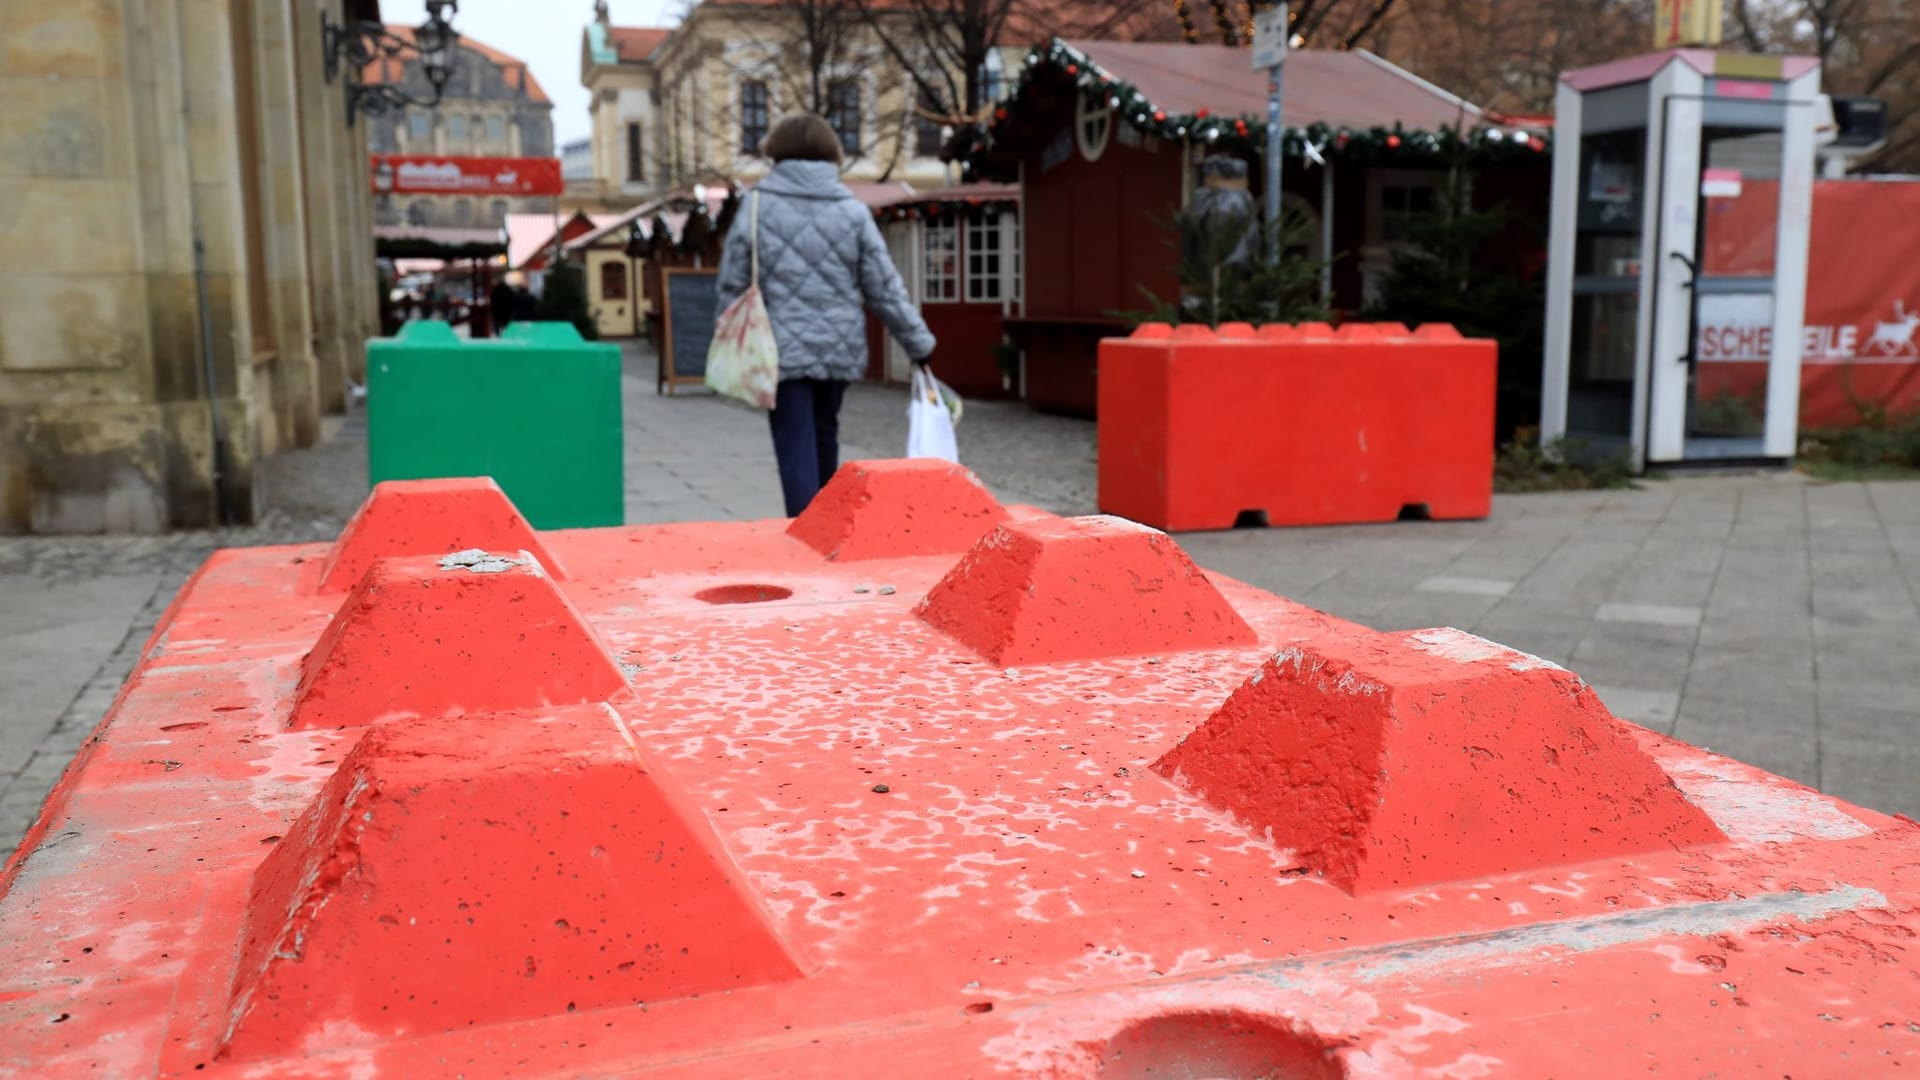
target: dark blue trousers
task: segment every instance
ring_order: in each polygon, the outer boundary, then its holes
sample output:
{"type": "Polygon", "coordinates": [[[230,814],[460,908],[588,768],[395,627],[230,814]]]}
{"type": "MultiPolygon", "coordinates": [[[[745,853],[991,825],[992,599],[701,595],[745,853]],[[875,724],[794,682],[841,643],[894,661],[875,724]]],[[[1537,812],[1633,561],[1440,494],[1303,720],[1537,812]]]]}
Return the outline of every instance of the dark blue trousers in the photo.
{"type": "Polygon", "coordinates": [[[839,467],[838,414],[847,384],[844,380],[790,379],[779,382],[775,407],[768,415],[788,517],[798,516],[839,467]]]}

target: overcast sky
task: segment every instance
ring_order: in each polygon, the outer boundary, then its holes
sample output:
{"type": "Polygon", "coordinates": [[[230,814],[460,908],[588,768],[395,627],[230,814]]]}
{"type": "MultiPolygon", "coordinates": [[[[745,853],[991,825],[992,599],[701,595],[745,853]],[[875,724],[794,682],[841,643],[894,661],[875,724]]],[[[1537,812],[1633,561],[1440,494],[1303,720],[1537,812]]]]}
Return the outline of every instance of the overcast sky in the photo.
{"type": "MultiPolygon", "coordinates": [[[[579,62],[582,31],[593,16],[593,0],[461,0],[451,23],[457,31],[526,62],[553,102],[552,121],[556,149],[564,143],[589,136],[588,95],[581,83],[579,62]]],[[[610,14],[614,25],[670,25],[686,5],[685,0],[610,0],[610,14]]],[[[380,7],[383,18],[390,23],[417,25],[425,20],[425,0],[385,0],[380,7]]]]}

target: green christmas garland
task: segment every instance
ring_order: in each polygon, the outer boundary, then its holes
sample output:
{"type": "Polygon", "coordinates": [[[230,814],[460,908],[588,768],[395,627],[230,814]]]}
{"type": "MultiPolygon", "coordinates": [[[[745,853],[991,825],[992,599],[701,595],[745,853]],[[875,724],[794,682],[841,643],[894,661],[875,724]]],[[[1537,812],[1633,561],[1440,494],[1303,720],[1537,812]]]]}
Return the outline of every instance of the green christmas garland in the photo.
{"type": "Polygon", "coordinates": [[[908,202],[876,208],[874,212],[877,221],[882,224],[904,220],[926,219],[930,221],[965,220],[979,212],[989,221],[995,220],[1001,212],[1011,212],[1018,201],[1014,196],[992,196],[908,202]]]}
{"type": "MultiPolygon", "coordinates": [[[[1173,115],[1155,105],[1133,85],[1115,77],[1062,40],[1058,39],[1032,49],[1011,94],[974,133],[971,145],[963,158],[969,171],[977,172],[998,140],[1000,130],[1029,99],[1038,81],[1063,76],[1073,80],[1088,102],[1111,107],[1116,118],[1145,135],[1172,142],[1190,142],[1215,150],[1251,155],[1266,150],[1266,123],[1263,116],[1217,117],[1204,108],[1190,115],[1173,115]]],[[[1409,130],[1400,126],[1359,129],[1316,124],[1283,130],[1283,154],[1317,163],[1330,158],[1364,162],[1421,164],[1462,159],[1475,165],[1538,159],[1549,147],[1548,137],[1518,128],[1485,125],[1466,132],[1450,127],[1437,130],[1409,130]]]]}

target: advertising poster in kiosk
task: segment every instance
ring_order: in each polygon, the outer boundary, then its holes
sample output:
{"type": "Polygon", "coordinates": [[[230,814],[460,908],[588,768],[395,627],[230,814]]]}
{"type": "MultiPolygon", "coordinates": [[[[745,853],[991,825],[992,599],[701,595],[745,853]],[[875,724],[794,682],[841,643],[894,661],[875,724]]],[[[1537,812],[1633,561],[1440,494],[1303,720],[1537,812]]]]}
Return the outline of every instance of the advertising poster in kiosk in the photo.
{"type": "MultiPolygon", "coordinates": [[[[1862,422],[1862,405],[1898,416],[1920,412],[1920,262],[1910,244],[1888,243],[1889,232],[1920,218],[1920,182],[1818,181],[1814,185],[1801,380],[1800,417],[1802,427],[1846,426],[1862,422]]],[[[1701,395],[1749,398],[1764,394],[1773,315],[1771,297],[1736,294],[1701,296],[1695,342],[1701,395]]],[[[1704,273],[1724,277],[1770,275],[1774,256],[1778,185],[1776,181],[1712,177],[1726,194],[1709,200],[1702,254],[1704,273]]]]}

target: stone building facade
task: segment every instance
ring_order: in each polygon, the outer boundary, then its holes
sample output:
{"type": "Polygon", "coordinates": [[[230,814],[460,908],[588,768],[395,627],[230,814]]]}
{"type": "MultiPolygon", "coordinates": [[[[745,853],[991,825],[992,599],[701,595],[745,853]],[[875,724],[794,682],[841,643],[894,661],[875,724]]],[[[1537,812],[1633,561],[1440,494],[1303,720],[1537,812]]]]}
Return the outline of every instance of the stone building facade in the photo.
{"type": "Polygon", "coordinates": [[[10,257],[0,272],[0,532],[152,531],[253,518],[255,464],[266,454],[315,441],[323,412],[343,407],[349,381],[361,377],[365,338],[377,329],[377,295],[365,138],[347,125],[341,86],[324,80],[320,17],[379,19],[378,0],[7,0],[0,44],[0,94],[9,114],[0,127],[0,220],[10,257]]]}
{"type": "MultiPolygon", "coordinates": [[[[397,110],[364,118],[368,147],[373,153],[492,157],[552,157],[558,154],[553,142],[550,99],[524,62],[486,44],[461,36],[456,47],[452,73],[437,107],[397,110]]],[[[410,194],[376,196],[376,223],[473,228],[503,228],[507,213],[551,211],[549,197],[513,198],[410,194]]],[[[410,53],[405,58],[386,58],[369,65],[364,74],[367,82],[401,83],[423,98],[430,95],[416,56],[410,53]]],[[[412,34],[408,27],[390,26],[389,32],[404,39],[412,34]]]]}
{"type": "MultiPolygon", "coordinates": [[[[610,26],[601,4],[583,37],[582,81],[591,93],[595,178],[602,192],[634,203],[696,183],[730,180],[750,182],[765,174],[768,164],[757,152],[758,139],[774,119],[816,105],[813,81],[820,82],[817,104],[842,137],[847,156],[843,172],[848,181],[903,181],[921,189],[943,186],[952,173],[938,158],[942,130],[916,114],[913,81],[877,36],[854,13],[830,34],[834,41],[817,63],[809,60],[797,9],[757,0],[703,0],[674,29],[610,26]]],[[[1024,50],[1001,50],[1011,62],[1024,50]]]]}

